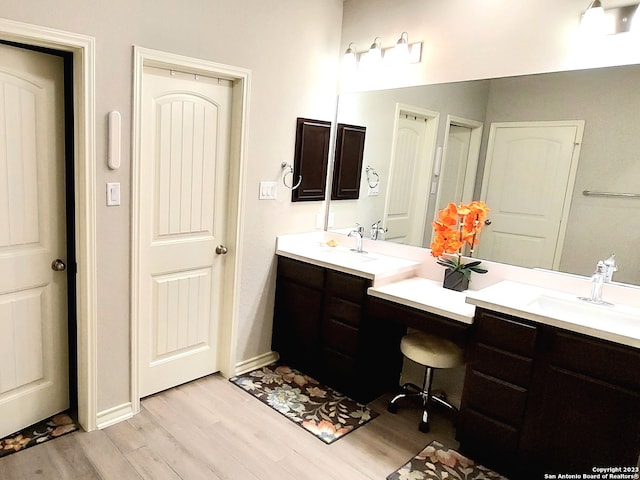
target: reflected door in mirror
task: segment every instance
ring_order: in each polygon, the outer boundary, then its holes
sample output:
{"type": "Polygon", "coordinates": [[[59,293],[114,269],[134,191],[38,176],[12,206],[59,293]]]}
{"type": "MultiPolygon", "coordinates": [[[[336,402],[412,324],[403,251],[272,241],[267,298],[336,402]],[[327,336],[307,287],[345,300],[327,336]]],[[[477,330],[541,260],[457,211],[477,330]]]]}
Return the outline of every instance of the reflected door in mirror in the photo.
{"type": "Polygon", "coordinates": [[[581,141],[584,121],[565,122],[538,122],[494,123],[491,128],[483,185],[482,198],[491,210],[491,226],[484,229],[482,241],[477,249],[477,256],[484,259],[526,267],[557,268],[559,263],[578,156],[577,146],[581,141]]]}

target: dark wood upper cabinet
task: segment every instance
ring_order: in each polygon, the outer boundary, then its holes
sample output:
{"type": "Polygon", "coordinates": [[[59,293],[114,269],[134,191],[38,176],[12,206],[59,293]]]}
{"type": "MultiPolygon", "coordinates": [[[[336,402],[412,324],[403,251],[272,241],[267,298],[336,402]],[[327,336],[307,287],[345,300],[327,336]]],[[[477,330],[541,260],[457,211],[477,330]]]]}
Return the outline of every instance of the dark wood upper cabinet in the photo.
{"type": "Polygon", "coordinates": [[[326,190],[327,168],[331,127],[331,122],[327,121],[298,118],[297,122],[295,154],[294,159],[294,171],[292,181],[292,185],[296,184],[301,175],[302,179],[298,188],[292,190],[291,202],[324,200],[326,190]]]}
{"type": "Polygon", "coordinates": [[[335,159],[332,184],[331,200],[352,199],[359,199],[360,184],[366,128],[361,126],[338,124],[337,129],[335,159]]]}

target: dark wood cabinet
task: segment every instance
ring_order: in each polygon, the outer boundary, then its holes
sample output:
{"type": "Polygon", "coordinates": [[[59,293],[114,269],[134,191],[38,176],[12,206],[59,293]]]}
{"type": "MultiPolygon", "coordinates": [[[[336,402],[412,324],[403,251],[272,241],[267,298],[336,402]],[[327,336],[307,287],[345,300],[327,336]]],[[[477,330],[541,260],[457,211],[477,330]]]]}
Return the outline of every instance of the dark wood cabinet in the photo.
{"type": "Polygon", "coordinates": [[[297,118],[296,139],[294,162],[294,169],[292,181],[294,185],[301,176],[300,186],[292,190],[291,202],[303,201],[321,201],[325,199],[329,146],[330,142],[331,122],[327,121],[297,118]]]}
{"type": "Polygon", "coordinates": [[[334,168],[333,172],[331,200],[356,199],[360,198],[359,197],[366,129],[365,127],[345,124],[338,124],[337,127],[334,168]]]}
{"type": "Polygon", "coordinates": [[[540,362],[536,367],[537,379],[537,390],[531,399],[531,418],[522,440],[523,455],[532,463],[544,466],[545,471],[579,473],[589,472],[594,465],[632,466],[637,464],[640,452],[640,350],[556,329],[544,329],[539,356],[540,362]]]}
{"type": "Polygon", "coordinates": [[[635,466],[640,452],[640,352],[636,349],[477,308],[474,326],[474,340],[467,368],[457,435],[462,451],[490,467],[515,478],[541,478],[544,473],[590,473],[593,466],[635,466]]]}
{"type": "MultiPolygon", "coordinates": [[[[386,363],[389,355],[394,355],[394,349],[388,349],[390,335],[397,335],[397,325],[377,322],[366,317],[366,290],[371,284],[371,280],[283,257],[278,257],[278,267],[272,348],[279,353],[283,362],[308,374],[356,400],[366,403],[388,390],[389,382],[378,368],[386,363]]],[[[396,358],[394,363],[396,369],[400,368],[396,358]]]]}

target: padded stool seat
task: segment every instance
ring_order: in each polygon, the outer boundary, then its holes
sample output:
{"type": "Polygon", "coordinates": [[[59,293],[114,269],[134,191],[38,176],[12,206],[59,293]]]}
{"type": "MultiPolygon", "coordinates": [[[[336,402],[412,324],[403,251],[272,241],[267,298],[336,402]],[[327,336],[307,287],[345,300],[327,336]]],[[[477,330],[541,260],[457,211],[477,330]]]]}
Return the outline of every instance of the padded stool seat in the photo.
{"type": "Polygon", "coordinates": [[[434,368],[455,368],[463,363],[462,349],[451,341],[421,332],[406,334],[401,340],[401,351],[404,356],[417,363],[426,366],[430,366],[434,368]]]}
{"type": "Polygon", "coordinates": [[[424,379],[422,387],[409,383],[402,386],[402,392],[398,394],[389,402],[388,411],[392,413],[397,412],[399,399],[411,397],[421,397],[423,406],[423,412],[419,428],[423,432],[429,432],[429,408],[431,403],[435,402],[457,413],[457,408],[448,402],[445,395],[436,396],[432,395],[431,391],[434,369],[454,368],[463,364],[463,352],[461,348],[449,340],[422,332],[406,334],[401,340],[400,350],[405,357],[425,367],[424,379]]]}

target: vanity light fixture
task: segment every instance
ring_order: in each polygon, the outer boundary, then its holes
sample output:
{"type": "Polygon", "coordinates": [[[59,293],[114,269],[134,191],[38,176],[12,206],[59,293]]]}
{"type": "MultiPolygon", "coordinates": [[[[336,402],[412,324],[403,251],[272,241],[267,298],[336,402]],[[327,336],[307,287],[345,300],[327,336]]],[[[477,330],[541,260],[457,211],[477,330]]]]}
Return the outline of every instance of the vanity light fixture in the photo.
{"type": "Polygon", "coordinates": [[[639,17],[636,23],[640,23],[640,18],[637,14],[639,7],[639,3],[613,8],[604,8],[600,0],[593,0],[582,14],[581,21],[581,29],[586,33],[592,35],[611,35],[633,31],[637,31],[640,27],[634,24],[634,17],[639,17]]]}
{"type": "Polygon", "coordinates": [[[394,48],[394,53],[395,61],[399,63],[406,63],[409,57],[409,52],[408,33],[403,31],[394,48]]]}
{"type": "Polygon", "coordinates": [[[378,68],[381,64],[388,65],[398,65],[414,63],[420,63],[422,50],[422,42],[409,43],[409,39],[407,31],[402,33],[396,44],[390,47],[382,48],[380,36],[375,38],[368,51],[358,53],[353,42],[349,43],[343,57],[343,64],[345,68],[353,69],[354,65],[363,70],[369,70],[378,68]]]}
{"type": "Polygon", "coordinates": [[[374,67],[380,64],[382,60],[382,54],[381,41],[380,37],[376,37],[371,45],[369,50],[366,56],[369,66],[374,67]]]}
{"type": "Polygon", "coordinates": [[[346,69],[351,70],[355,70],[357,66],[357,59],[355,45],[352,41],[348,46],[343,57],[343,64],[346,69]]]}

